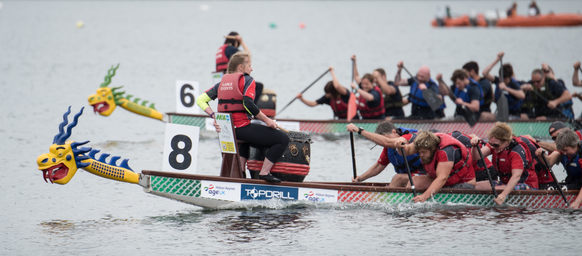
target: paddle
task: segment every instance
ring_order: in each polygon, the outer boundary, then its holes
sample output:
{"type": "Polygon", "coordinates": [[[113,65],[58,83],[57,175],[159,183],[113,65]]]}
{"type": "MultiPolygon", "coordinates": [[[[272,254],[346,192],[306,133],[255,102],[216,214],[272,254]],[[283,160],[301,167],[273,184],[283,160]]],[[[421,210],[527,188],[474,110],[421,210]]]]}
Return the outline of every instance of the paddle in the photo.
{"type": "MultiPolygon", "coordinates": [[[[427,86],[427,89],[421,91],[424,99],[433,111],[436,111],[442,106],[443,102],[438,96],[438,94],[432,90],[430,90],[427,86]]],[[[420,82],[408,71],[406,67],[402,66],[403,69],[407,72],[409,76],[415,80],[418,85],[420,85],[420,82]]]]}
{"type": "MultiPolygon", "coordinates": [[[[349,99],[348,104],[347,115],[347,119],[348,123],[350,121],[356,116],[357,112],[356,94],[357,90],[352,88],[349,99]]],[[[352,77],[351,81],[353,84],[354,80],[354,65],[355,60],[353,58],[352,60],[352,77]]]]}
{"type": "MultiPolygon", "coordinates": [[[[558,107],[557,107],[553,109],[553,110],[559,113],[568,120],[568,122],[572,124],[573,125],[575,129],[582,129],[582,124],[570,117],[564,113],[562,108],[558,107]]],[[[542,95],[533,88],[531,90],[533,93],[547,104],[550,101],[542,95]]]]}
{"type": "MultiPolygon", "coordinates": [[[[310,88],[317,82],[325,75],[331,70],[328,69],[322,74],[314,81],[299,93],[303,94],[304,93],[310,88]]],[[[291,101],[280,110],[277,114],[281,114],[285,109],[297,99],[295,96],[291,101]]]]}
{"type": "Polygon", "coordinates": [[[356,165],[355,153],[354,142],[354,137],[353,132],[350,131],[350,135],[351,151],[352,159],[353,175],[354,180],[357,176],[356,165]]]}
{"type": "Polygon", "coordinates": [[[400,148],[400,152],[402,155],[404,159],[405,165],[407,169],[407,173],[413,194],[415,196],[417,195],[413,181],[411,172],[407,158],[403,148],[400,148]]]}
{"type": "Polygon", "coordinates": [[[463,117],[470,127],[472,127],[478,122],[477,115],[471,111],[466,107],[456,103],[456,97],[446,84],[441,78],[438,82],[443,84],[447,91],[448,96],[450,97],[453,102],[454,103],[461,107],[459,110],[460,113],[463,117]]]}
{"type": "MultiPolygon", "coordinates": [[[[499,121],[503,122],[507,122],[509,119],[509,115],[508,102],[507,97],[505,92],[502,92],[500,96],[496,102],[497,108],[497,112],[496,119],[499,121]]],[[[504,81],[503,66],[502,58],[500,58],[500,70],[501,68],[500,77],[500,83],[504,81]]]]}
{"type": "Polygon", "coordinates": [[[567,206],[571,206],[570,205],[566,198],[564,193],[558,183],[556,177],[554,173],[549,166],[549,165],[544,155],[545,155],[545,152],[542,151],[542,155],[541,157],[543,161],[543,165],[548,173],[552,176],[553,180],[553,184],[555,187],[560,193],[560,194],[567,206]]]}
{"type": "Polygon", "coordinates": [[[482,152],[479,145],[476,146],[478,152],[481,159],[481,162],[486,169],[492,192],[494,196],[494,198],[497,198],[497,193],[495,187],[495,185],[492,178],[491,173],[484,160],[482,152]]]}

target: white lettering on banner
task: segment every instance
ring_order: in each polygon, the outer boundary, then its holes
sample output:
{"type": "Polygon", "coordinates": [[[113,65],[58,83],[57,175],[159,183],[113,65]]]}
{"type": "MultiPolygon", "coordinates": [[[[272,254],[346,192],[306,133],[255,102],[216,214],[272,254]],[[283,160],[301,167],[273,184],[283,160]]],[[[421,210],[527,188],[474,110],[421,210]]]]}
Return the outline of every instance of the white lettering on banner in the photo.
{"type": "Polygon", "coordinates": [[[245,189],[246,193],[246,195],[251,197],[254,198],[263,197],[271,199],[282,199],[293,200],[294,198],[292,197],[290,192],[276,191],[266,190],[262,190],[254,188],[252,189],[245,189]]]}

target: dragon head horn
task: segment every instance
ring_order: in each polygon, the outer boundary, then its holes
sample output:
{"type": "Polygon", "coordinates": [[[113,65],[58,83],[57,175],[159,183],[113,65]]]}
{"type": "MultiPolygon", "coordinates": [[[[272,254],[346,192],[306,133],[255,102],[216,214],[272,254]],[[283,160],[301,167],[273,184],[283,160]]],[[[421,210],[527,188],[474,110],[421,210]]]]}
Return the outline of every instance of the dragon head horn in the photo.
{"type": "Polygon", "coordinates": [[[120,64],[119,63],[115,66],[112,66],[108,71],[104,79],[104,82],[99,86],[102,87],[107,87],[111,82],[111,78],[115,75],[116,71],[118,68],[120,64]]]}
{"type": "Polygon", "coordinates": [[[70,137],[72,128],[73,128],[77,125],[78,121],[78,119],[81,115],[84,109],[84,107],[82,107],[80,111],[76,114],[75,115],[73,120],[68,126],[66,130],[66,132],[64,132],[64,127],[68,124],[68,120],[67,118],[70,112],[70,105],[67,111],[63,116],[63,121],[59,126],[59,132],[54,138],[53,143],[58,144],[64,144],[66,140],[70,137]]]}

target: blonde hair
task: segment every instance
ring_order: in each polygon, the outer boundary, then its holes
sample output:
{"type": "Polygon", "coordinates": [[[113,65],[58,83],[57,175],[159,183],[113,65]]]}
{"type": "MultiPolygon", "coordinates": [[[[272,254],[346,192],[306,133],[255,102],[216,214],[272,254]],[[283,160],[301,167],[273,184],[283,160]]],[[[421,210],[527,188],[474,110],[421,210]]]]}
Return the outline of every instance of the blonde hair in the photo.
{"type": "Polygon", "coordinates": [[[488,133],[488,137],[491,138],[493,137],[506,142],[511,141],[512,137],[512,129],[508,124],[501,122],[496,122],[494,126],[490,129],[488,133]]]}
{"type": "Polygon", "coordinates": [[[235,73],[237,71],[237,67],[242,64],[245,60],[245,58],[249,58],[249,54],[244,52],[238,52],[231,56],[231,57],[228,63],[227,74],[235,73]]]}
{"type": "Polygon", "coordinates": [[[417,150],[422,149],[435,150],[440,143],[440,138],[436,135],[433,133],[429,131],[421,131],[419,132],[418,132],[416,137],[414,140],[414,145],[417,150]]]}

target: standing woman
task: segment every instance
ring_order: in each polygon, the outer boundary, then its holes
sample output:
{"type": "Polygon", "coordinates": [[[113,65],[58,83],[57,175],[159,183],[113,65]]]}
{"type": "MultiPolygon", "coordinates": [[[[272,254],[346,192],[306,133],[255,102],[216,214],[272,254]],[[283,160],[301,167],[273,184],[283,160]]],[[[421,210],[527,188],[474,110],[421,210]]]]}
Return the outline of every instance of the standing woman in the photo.
{"type": "MultiPolygon", "coordinates": [[[[289,142],[288,136],[284,133],[276,129],[278,128],[277,123],[261,112],[254,102],[255,94],[255,80],[249,75],[253,70],[251,64],[250,56],[246,53],[241,52],[233,55],[228,64],[227,74],[223,76],[221,82],[217,84],[198,97],[196,104],[214,119],[215,114],[207,102],[219,98],[218,107],[218,111],[231,113],[237,139],[245,141],[245,143],[239,146],[241,161],[243,169],[249,156],[250,144],[268,148],[262,168],[259,174],[259,178],[271,182],[277,183],[281,181],[269,173],[275,162],[281,157],[289,142]],[[258,124],[250,124],[253,117],[265,122],[266,126],[258,124]]],[[[221,131],[215,120],[214,124],[217,132],[221,131]]]]}

